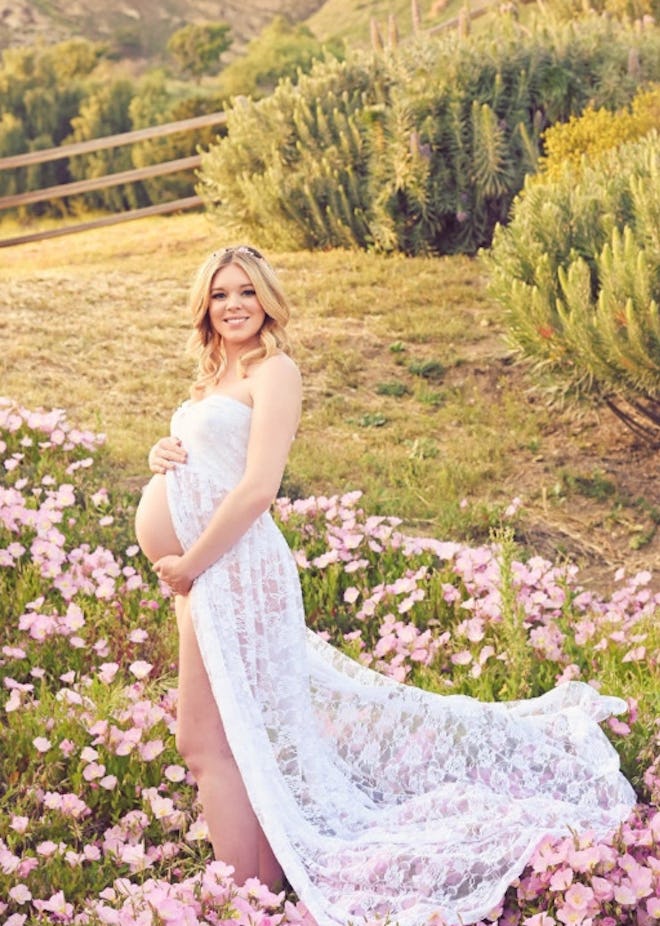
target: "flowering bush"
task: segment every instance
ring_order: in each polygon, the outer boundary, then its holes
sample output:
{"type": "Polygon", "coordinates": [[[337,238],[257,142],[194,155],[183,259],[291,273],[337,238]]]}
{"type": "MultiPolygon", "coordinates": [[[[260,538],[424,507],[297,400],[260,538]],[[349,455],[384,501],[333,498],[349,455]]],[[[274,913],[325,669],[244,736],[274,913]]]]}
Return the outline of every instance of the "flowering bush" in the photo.
{"type": "Polygon", "coordinates": [[[652,130],[660,128],[660,85],[654,83],[648,88],[638,91],[631,102],[630,107],[613,112],[605,108],[596,109],[589,104],[580,115],[574,115],[566,122],[558,122],[546,129],[542,136],[544,155],[539,160],[538,173],[529,180],[532,184],[536,179],[547,180],[556,180],[569,168],[579,170],[582,163],[592,162],[603,153],[626,142],[639,139],[652,130]]]}
{"type": "MultiPolygon", "coordinates": [[[[135,499],[93,485],[94,462],[103,437],[71,427],[62,411],[31,412],[0,399],[0,667],[2,678],[0,705],[0,915],[8,926],[54,923],[99,924],[313,924],[303,905],[252,880],[237,888],[227,865],[213,860],[192,779],[177,755],[173,738],[176,705],[175,638],[170,601],[130,537],[135,499]]],[[[659,595],[652,594],[650,574],[617,575],[617,590],[607,598],[581,588],[574,566],[557,566],[538,557],[519,559],[506,525],[487,546],[476,547],[405,535],[397,518],[369,517],[359,506],[360,494],[277,502],[274,510],[298,561],[310,625],[363,663],[405,682],[491,699],[537,694],[561,680],[579,678],[629,700],[626,720],[612,719],[608,728],[641,800],[634,814],[609,840],[598,842],[589,834],[541,843],[531,863],[486,922],[525,926],[651,924],[660,917],[660,811],[660,764],[656,712],[659,595]]]]}

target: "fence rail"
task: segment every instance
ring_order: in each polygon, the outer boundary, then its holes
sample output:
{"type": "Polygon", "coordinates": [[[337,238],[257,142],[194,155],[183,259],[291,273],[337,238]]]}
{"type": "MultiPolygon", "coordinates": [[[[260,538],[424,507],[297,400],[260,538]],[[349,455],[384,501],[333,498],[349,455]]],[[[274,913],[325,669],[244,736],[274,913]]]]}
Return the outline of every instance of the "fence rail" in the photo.
{"type": "Polygon", "coordinates": [[[0,170],[22,167],[70,157],[77,155],[120,146],[167,135],[225,123],[227,118],[223,111],[206,115],[117,134],[30,152],[12,156],[0,158],[0,170]]]}
{"type": "MultiPolygon", "coordinates": [[[[83,154],[197,129],[224,124],[227,118],[225,112],[216,112],[211,114],[89,140],[31,152],[0,159],[0,170],[8,170],[72,157],[83,154]]],[[[198,167],[201,162],[200,154],[137,168],[18,194],[0,197],[0,209],[6,209],[84,193],[169,174],[198,167]]],[[[203,202],[198,195],[118,213],[59,228],[0,239],[0,248],[61,236],[150,216],[186,210],[200,206],[203,202]]]]}
{"type": "Polygon", "coordinates": [[[20,194],[15,194],[0,198],[0,209],[10,208],[93,191],[127,183],[164,175],[200,166],[201,160],[201,155],[194,155],[188,157],[93,178],[68,183],[20,194]]]}
{"type": "Polygon", "coordinates": [[[15,245],[43,240],[120,223],[128,220],[186,210],[201,205],[203,200],[197,195],[164,203],[140,208],[124,213],[116,213],[73,225],[28,234],[0,240],[0,248],[15,245]]]}

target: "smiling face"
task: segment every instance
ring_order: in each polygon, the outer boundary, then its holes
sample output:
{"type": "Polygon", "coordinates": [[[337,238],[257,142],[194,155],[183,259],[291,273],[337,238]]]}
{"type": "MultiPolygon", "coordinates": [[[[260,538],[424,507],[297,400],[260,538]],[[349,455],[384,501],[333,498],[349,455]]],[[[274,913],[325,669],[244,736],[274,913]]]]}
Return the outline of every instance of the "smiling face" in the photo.
{"type": "Polygon", "coordinates": [[[219,269],[213,277],[210,290],[209,317],[212,328],[222,337],[227,353],[237,352],[241,353],[259,346],[259,333],[266,318],[266,314],[257,298],[254,286],[245,271],[236,264],[231,263],[219,269]]]}

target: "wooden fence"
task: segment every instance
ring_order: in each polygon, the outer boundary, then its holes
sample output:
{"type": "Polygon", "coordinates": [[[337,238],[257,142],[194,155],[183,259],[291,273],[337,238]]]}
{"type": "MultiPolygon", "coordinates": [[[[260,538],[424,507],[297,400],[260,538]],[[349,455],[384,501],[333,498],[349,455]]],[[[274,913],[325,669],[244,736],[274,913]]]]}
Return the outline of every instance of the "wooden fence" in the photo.
{"type": "MultiPolygon", "coordinates": [[[[120,146],[150,139],[225,123],[226,115],[223,111],[124,133],[89,140],[0,159],[0,170],[8,170],[72,157],[78,155],[120,146]]],[[[199,154],[175,160],[28,192],[0,197],[0,209],[7,209],[138,181],[198,167],[201,161],[199,154]]],[[[4,247],[51,238],[127,221],[151,215],[164,214],[188,209],[201,205],[201,198],[195,195],[155,205],[112,214],[88,221],[39,232],[0,239],[0,247],[4,247]]]]}

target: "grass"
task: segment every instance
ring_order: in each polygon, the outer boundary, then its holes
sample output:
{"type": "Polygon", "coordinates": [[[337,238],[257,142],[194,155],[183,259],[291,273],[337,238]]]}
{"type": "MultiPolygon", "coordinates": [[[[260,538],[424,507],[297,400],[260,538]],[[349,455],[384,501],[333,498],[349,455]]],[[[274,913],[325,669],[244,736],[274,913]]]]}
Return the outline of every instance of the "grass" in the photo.
{"type": "MultiPolygon", "coordinates": [[[[295,307],[290,332],[305,384],[304,416],[285,477],[284,491],[295,496],[362,489],[370,512],[401,515],[418,530],[459,539],[483,539],[497,519],[497,512],[524,488],[532,504],[561,506],[567,496],[552,496],[558,466],[534,470],[533,460],[542,458],[558,416],[530,398],[522,372],[509,364],[496,306],[486,297],[481,266],[471,258],[407,258],[339,251],[269,255],[295,307]]],[[[183,350],[188,330],[186,294],[193,271],[210,250],[224,242],[202,214],[150,219],[4,250],[1,272],[0,329],[4,347],[0,361],[2,392],[30,407],[64,407],[74,423],[106,431],[113,479],[129,489],[147,480],[146,453],[153,440],[167,431],[171,411],[186,397],[192,370],[183,350]]],[[[643,494],[648,510],[658,510],[658,500],[643,494]]],[[[638,505],[633,521],[646,523],[638,505]]]]}
{"type": "MultiPolygon", "coordinates": [[[[411,0],[373,0],[356,3],[343,0],[325,0],[318,10],[307,19],[306,23],[321,41],[333,38],[343,38],[349,46],[358,45],[364,47],[370,46],[370,24],[372,19],[377,21],[384,44],[388,43],[388,20],[391,15],[395,18],[398,33],[402,38],[412,34],[411,0]]],[[[435,2],[420,2],[421,28],[427,30],[457,15],[464,4],[461,0],[450,0],[435,2]]]]}

